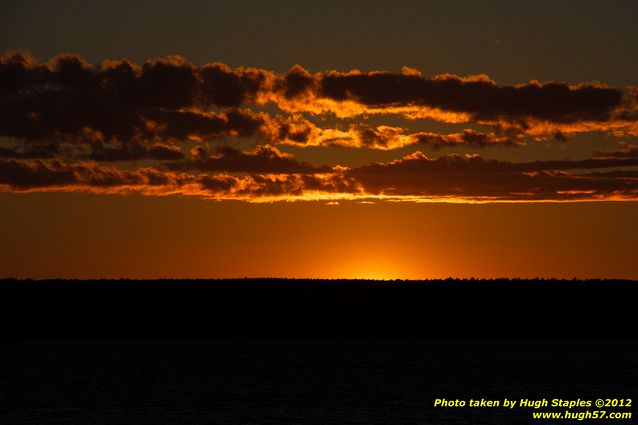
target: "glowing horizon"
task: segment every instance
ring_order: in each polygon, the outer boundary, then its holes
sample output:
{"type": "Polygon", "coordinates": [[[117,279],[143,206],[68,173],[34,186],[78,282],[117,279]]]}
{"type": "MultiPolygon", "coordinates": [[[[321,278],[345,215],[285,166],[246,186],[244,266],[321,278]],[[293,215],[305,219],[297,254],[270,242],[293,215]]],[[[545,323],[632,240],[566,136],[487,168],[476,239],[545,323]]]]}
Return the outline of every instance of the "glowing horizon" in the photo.
{"type": "Polygon", "coordinates": [[[614,5],[551,4],[552,16],[537,2],[509,3],[497,0],[489,7],[472,1],[387,3],[370,1],[335,5],[297,3],[287,0],[268,3],[159,2],[156,13],[144,4],[97,2],[90,7],[76,0],[56,4],[29,0],[5,4],[0,15],[0,216],[0,275],[10,277],[300,277],[353,278],[542,277],[638,277],[635,242],[638,232],[638,142],[638,64],[632,41],[638,39],[638,9],[631,1],[614,5]]]}

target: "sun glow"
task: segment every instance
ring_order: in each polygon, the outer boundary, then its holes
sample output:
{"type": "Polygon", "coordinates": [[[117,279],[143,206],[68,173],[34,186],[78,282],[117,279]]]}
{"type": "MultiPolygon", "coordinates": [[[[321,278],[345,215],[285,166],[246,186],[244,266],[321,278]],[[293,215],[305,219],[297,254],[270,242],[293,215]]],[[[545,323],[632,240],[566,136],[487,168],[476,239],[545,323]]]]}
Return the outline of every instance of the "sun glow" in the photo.
{"type": "Polygon", "coordinates": [[[376,280],[387,280],[402,279],[396,275],[386,271],[366,270],[362,270],[357,272],[353,272],[352,275],[344,277],[347,279],[353,279],[376,280]]]}
{"type": "Polygon", "coordinates": [[[409,264],[400,264],[403,262],[399,258],[386,251],[383,256],[376,252],[372,252],[367,255],[363,255],[358,258],[353,258],[349,261],[343,264],[336,273],[339,277],[347,279],[391,280],[398,279],[405,279],[416,278],[410,272],[409,264]]]}

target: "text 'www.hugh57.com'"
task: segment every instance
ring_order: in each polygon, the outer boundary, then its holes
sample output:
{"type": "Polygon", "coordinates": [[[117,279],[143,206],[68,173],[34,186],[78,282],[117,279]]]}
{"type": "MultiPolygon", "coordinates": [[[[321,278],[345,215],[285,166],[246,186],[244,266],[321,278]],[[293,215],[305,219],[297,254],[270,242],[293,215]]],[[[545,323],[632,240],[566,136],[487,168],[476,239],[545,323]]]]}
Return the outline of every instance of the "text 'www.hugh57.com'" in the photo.
{"type": "Polygon", "coordinates": [[[519,398],[489,399],[480,398],[458,399],[434,398],[434,407],[442,409],[480,409],[519,410],[523,409],[530,410],[531,418],[541,420],[557,419],[581,421],[586,420],[627,420],[632,418],[633,402],[631,398],[562,399],[558,398],[548,399],[544,398],[538,399],[519,398]]]}

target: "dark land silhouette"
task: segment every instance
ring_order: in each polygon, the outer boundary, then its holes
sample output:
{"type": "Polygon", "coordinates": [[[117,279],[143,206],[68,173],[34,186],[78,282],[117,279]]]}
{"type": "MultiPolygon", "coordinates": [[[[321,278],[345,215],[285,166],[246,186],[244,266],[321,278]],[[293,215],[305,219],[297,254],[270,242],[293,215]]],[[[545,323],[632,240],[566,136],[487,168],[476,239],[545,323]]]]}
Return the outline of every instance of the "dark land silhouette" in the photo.
{"type": "Polygon", "coordinates": [[[0,282],[0,337],[1,341],[194,340],[264,338],[270,339],[341,338],[462,339],[537,339],[636,340],[634,325],[638,318],[638,282],[615,280],[465,280],[401,281],[281,279],[181,280],[24,280],[6,279],[0,282]]]}

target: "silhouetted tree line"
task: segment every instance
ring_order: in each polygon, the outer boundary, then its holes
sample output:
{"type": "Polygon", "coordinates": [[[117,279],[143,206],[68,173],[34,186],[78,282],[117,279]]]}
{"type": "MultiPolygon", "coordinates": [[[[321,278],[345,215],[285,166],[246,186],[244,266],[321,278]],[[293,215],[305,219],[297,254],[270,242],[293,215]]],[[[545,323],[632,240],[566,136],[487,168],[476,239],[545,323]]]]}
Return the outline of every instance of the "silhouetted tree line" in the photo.
{"type": "Polygon", "coordinates": [[[145,280],[115,279],[85,280],[30,280],[6,279],[0,282],[0,341],[123,339],[145,340],[152,339],[282,338],[521,339],[636,339],[636,333],[632,324],[637,321],[638,282],[625,280],[485,279],[403,280],[381,281],[358,279],[348,280],[248,278],[223,280],[173,279],[145,280]]]}

